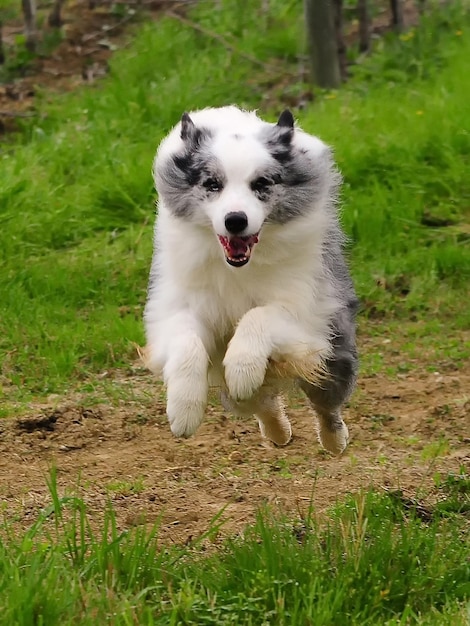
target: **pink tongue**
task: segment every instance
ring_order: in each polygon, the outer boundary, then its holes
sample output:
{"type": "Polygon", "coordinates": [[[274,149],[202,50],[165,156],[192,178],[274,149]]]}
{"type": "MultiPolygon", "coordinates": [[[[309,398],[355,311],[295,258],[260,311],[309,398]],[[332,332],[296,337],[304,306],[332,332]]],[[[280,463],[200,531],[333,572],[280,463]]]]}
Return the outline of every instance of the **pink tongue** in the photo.
{"type": "Polygon", "coordinates": [[[258,241],[258,235],[246,236],[245,237],[239,236],[225,237],[227,236],[219,236],[219,239],[227,254],[232,258],[239,258],[249,256],[252,248],[258,241]]]}
{"type": "Polygon", "coordinates": [[[229,249],[231,256],[235,257],[238,256],[243,256],[245,255],[248,243],[249,243],[248,238],[237,237],[231,237],[228,241],[227,248],[229,249]]]}

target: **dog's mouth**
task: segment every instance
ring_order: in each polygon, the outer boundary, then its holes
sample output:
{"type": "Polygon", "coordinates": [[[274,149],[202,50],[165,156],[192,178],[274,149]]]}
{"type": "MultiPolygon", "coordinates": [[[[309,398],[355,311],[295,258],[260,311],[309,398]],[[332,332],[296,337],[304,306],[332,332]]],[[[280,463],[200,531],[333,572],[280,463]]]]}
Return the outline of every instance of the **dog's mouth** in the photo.
{"type": "Polygon", "coordinates": [[[235,267],[240,267],[248,263],[250,259],[253,247],[258,241],[258,232],[257,234],[248,236],[232,236],[228,237],[219,235],[219,239],[224,251],[227,263],[235,267]]]}

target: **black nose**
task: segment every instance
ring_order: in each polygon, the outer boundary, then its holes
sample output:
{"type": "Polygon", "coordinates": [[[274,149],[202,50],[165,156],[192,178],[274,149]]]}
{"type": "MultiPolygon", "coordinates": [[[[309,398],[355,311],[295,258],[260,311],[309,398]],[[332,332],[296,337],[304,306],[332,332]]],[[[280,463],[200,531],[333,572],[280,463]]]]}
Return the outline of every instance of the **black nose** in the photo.
{"type": "Polygon", "coordinates": [[[232,234],[237,235],[241,233],[248,225],[248,218],[244,212],[231,212],[226,215],[225,220],[225,226],[228,232],[232,234]]]}

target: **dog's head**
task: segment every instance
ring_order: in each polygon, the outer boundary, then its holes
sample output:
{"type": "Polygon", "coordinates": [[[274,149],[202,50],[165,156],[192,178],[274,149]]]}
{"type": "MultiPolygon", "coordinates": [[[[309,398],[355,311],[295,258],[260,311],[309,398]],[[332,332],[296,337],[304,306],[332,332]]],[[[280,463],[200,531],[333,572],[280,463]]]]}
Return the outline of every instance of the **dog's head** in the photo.
{"type": "Polygon", "coordinates": [[[220,242],[227,263],[237,268],[246,265],[266,223],[285,223],[313,212],[320,201],[325,201],[335,191],[337,180],[329,149],[320,140],[305,133],[294,127],[294,119],[290,111],[283,111],[276,125],[264,122],[253,113],[245,112],[232,106],[219,109],[208,109],[183,115],[180,123],[161,144],[154,166],[156,186],[167,210],[177,217],[212,229],[220,242]]]}

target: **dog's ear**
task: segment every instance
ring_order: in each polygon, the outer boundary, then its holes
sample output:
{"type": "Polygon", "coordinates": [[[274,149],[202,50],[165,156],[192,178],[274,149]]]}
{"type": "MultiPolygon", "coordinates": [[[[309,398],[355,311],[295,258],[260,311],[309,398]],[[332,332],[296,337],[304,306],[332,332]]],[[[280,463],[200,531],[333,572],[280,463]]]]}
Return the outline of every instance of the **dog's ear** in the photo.
{"type": "Polygon", "coordinates": [[[207,129],[196,127],[193,121],[187,112],[182,115],[181,124],[181,130],[180,135],[183,140],[191,150],[197,150],[205,138],[211,134],[207,129]]]}
{"type": "Polygon", "coordinates": [[[281,142],[286,145],[290,144],[294,133],[294,118],[290,110],[286,109],[281,114],[278,120],[276,127],[279,131],[279,137],[281,142]]]}
{"type": "Polygon", "coordinates": [[[277,126],[282,127],[284,127],[292,129],[294,128],[294,118],[290,110],[289,109],[285,109],[281,114],[278,120],[277,125],[277,126]]]}
{"type": "Polygon", "coordinates": [[[181,119],[181,138],[185,141],[193,141],[196,135],[196,128],[191,118],[187,112],[184,112],[181,119]]]}

